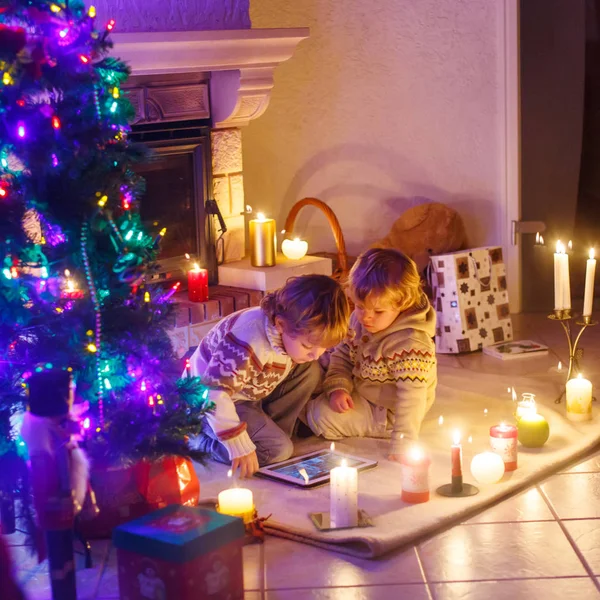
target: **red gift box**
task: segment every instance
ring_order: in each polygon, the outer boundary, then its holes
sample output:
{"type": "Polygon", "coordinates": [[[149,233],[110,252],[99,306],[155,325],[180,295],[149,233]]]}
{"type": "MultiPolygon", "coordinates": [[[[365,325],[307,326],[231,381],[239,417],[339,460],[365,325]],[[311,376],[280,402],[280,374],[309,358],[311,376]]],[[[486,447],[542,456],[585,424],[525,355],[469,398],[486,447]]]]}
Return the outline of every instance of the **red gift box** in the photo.
{"type": "Polygon", "coordinates": [[[130,600],[164,600],[173,598],[179,600],[244,600],[242,552],[245,529],[243,520],[206,509],[172,505],[129,523],[119,526],[113,533],[113,543],[117,550],[120,597],[130,600]]]}
{"type": "Polygon", "coordinates": [[[91,483],[95,493],[99,514],[93,517],[87,512],[82,516],[81,529],[84,536],[91,539],[98,538],[109,538],[114,528],[123,523],[140,517],[171,504],[180,504],[188,506],[196,506],[199,498],[199,482],[192,463],[187,459],[175,455],[155,462],[141,461],[129,467],[115,467],[101,468],[96,466],[92,468],[91,483]]]}

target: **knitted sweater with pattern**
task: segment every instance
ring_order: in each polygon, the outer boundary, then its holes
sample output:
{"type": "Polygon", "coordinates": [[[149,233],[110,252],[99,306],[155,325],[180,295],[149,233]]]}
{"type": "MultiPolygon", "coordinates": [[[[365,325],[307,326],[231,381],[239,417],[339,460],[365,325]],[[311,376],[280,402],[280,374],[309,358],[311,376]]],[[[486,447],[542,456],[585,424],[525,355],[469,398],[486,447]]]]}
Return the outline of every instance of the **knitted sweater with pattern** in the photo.
{"type": "Polygon", "coordinates": [[[291,358],[286,354],[279,332],[271,323],[261,308],[256,307],[234,313],[223,319],[205,336],[190,359],[191,374],[202,378],[203,383],[209,387],[208,399],[214,403],[215,410],[207,414],[207,420],[220,441],[227,449],[231,459],[247,455],[256,449],[246,430],[246,424],[240,421],[235,408],[235,401],[260,401],[272,392],[289,374],[293,365],[291,358]]]}
{"type": "Polygon", "coordinates": [[[351,394],[357,394],[371,403],[389,409],[394,416],[391,453],[400,454],[404,439],[416,440],[424,417],[434,401],[437,382],[437,366],[433,338],[435,334],[436,314],[424,294],[420,305],[414,309],[401,313],[393,323],[383,331],[373,334],[362,328],[355,314],[351,315],[349,336],[333,352],[324,387],[327,396],[339,388],[351,394]]]}

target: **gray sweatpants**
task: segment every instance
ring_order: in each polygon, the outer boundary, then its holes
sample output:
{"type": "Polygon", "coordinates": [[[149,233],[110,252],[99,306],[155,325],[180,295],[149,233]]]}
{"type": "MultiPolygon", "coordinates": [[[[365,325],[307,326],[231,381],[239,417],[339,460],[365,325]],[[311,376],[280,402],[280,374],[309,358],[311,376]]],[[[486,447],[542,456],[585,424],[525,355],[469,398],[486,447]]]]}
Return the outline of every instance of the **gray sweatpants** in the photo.
{"type": "MultiPolygon", "coordinates": [[[[295,431],[299,415],[321,381],[322,369],[316,361],[294,366],[287,378],[275,388],[273,392],[260,401],[235,402],[236,411],[241,421],[247,423],[247,432],[255,446],[258,460],[260,466],[285,460],[293,454],[293,445],[291,438],[295,431]]],[[[229,455],[224,445],[220,443],[206,421],[203,431],[196,443],[199,449],[203,450],[215,460],[226,464],[230,463],[229,455]]]]}

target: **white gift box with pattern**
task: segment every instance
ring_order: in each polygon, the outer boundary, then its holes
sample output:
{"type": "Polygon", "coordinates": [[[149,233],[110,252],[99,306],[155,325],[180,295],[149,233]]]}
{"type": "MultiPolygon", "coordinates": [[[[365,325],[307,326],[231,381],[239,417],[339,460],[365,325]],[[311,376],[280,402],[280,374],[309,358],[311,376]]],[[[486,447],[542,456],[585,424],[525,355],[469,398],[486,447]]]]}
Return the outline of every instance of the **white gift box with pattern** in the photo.
{"type": "Polygon", "coordinates": [[[470,249],[431,257],[429,276],[433,297],[433,304],[437,314],[436,351],[442,354],[451,354],[475,351],[487,346],[513,339],[506,279],[506,269],[503,259],[502,247],[497,246],[470,249]]]}

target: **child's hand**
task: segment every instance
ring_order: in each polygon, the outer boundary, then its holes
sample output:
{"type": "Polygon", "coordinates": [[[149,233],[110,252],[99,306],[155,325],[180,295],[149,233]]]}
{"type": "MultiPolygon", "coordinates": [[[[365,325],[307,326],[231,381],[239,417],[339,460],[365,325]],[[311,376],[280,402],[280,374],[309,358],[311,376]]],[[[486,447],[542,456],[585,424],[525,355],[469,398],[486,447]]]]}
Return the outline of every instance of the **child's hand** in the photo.
{"type": "Polygon", "coordinates": [[[342,390],[336,390],[330,394],[329,401],[330,406],[332,410],[339,413],[343,413],[349,410],[354,408],[352,397],[346,391],[342,390]]]}
{"type": "Polygon", "coordinates": [[[252,476],[259,468],[256,452],[253,452],[247,455],[233,459],[232,464],[232,473],[235,474],[237,468],[239,468],[241,478],[248,478],[252,476]]]}
{"type": "Polygon", "coordinates": [[[401,462],[402,456],[403,455],[397,454],[391,454],[387,456],[388,460],[395,462],[401,462]]]}

